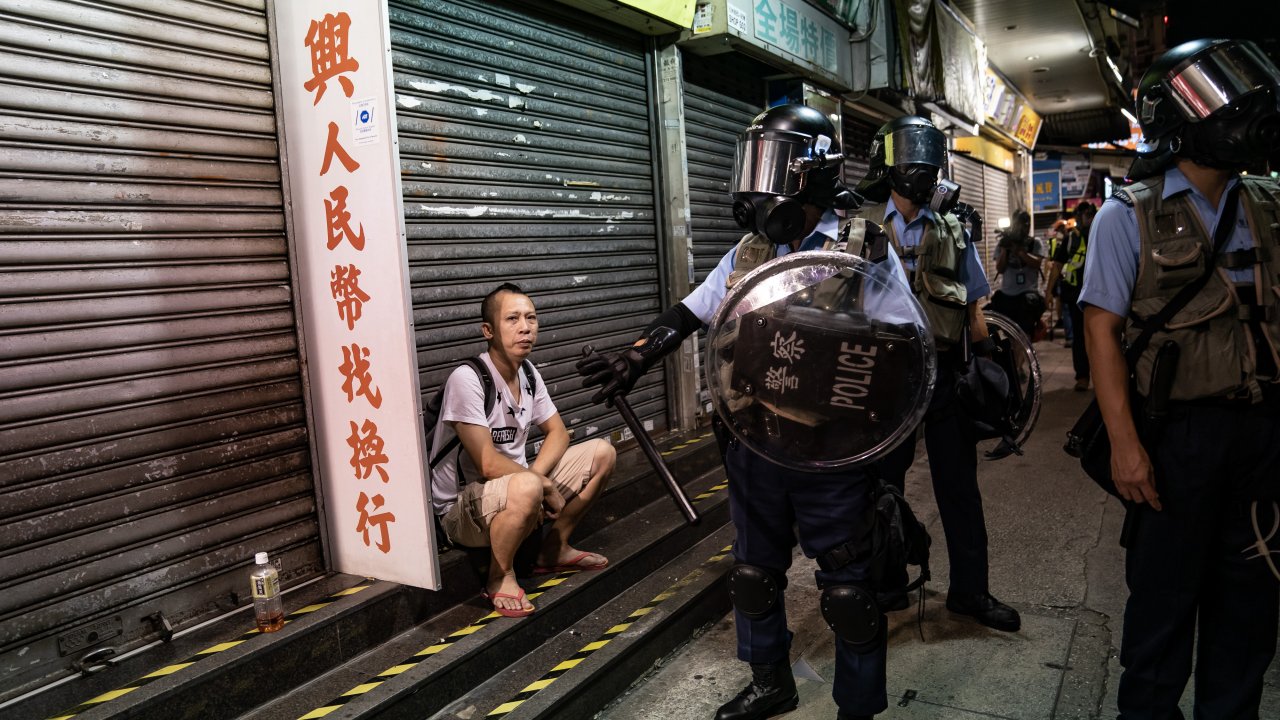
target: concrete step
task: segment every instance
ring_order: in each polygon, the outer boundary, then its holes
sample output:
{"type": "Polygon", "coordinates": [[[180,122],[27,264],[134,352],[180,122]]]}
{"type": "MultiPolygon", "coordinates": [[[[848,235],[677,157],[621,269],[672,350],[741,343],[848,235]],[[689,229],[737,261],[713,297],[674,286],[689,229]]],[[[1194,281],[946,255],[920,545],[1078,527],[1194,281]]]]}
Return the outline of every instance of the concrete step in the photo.
{"type": "Polygon", "coordinates": [[[483,717],[527,720],[588,720],[652,668],[656,662],[697,634],[698,629],[723,617],[731,605],[722,579],[731,564],[732,525],[726,524],[554,637],[522,656],[509,656],[509,664],[432,716],[433,720],[458,720],[483,717]]]}
{"type": "MultiPolygon", "coordinates": [[[[285,607],[289,621],[282,631],[265,635],[252,632],[252,610],[246,607],[122,661],[106,663],[101,671],[66,679],[55,687],[3,708],[3,717],[18,720],[59,717],[97,718],[232,718],[281,703],[334,671],[359,674],[358,665],[346,665],[394,644],[398,639],[417,639],[434,633],[441,637],[489,613],[478,597],[480,566],[488,553],[449,550],[440,556],[444,589],[436,592],[338,574],[314,579],[304,587],[286,590],[285,607]]],[[[644,567],[655,562],[644,558],[622,561],[632,553],[626,546],[660,527],[676,532],[684,521],[638,450],[621,452],[614,481],[576,533],[582,545],[617,557],[621,566],[603,571],[616,579],[600,585],[626,584],[648,572],[644,567]]],[[[676,475],[695,494],[716,484],[719,459],[713,439],[705,431],[686,435],[669,434],[658,443],[676,475]]],[[[573,622],[574,602],[566,602],[565,609],[546,616],[564,624],[573,622]]],[[[674,540],[650,539],[660,554],[672,542],[689,542],[684,534],[673,532],[674,540]]],[[[581,594],[586,602],[603,602],[599,589],[581,594]]],[[[546,619],[530,625],[546,625],[551,635],[560,628],[546,619]]],[[[723,500],[704,502],[714,516],[723,500]]]]}
{"type": "Polygon", "coordinates": [[[299,718],[425,718],[468,692],[495,671],[534,651],[647,579],[671,560],[727,523],[727,498],[722,472],[717,468],[685,485],[704,519],[698,526],[687,525],[667,497],[658,498],[592,534],[579,544],[609,556],[610,566],[598,572],[573,572],[535,577],[523,583],[538,610],[527,618],[513,619],[497,616],[479,594],[388,642],[271,702],[244,714],[240,720],[295,720],[299,718]]]}

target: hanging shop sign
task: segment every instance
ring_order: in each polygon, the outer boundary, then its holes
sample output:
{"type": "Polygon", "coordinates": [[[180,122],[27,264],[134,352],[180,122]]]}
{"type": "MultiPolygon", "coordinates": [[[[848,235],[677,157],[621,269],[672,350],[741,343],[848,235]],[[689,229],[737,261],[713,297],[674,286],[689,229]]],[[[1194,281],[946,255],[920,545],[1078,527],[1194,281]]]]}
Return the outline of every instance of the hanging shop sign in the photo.
{"type": "Polygon", "coordinates": [[[773,65],[796,72],[804,77],[817,80],[842,92],[853,90],[848,29],[825,11],[803,0],[703,0],[698,2],[691,30],[682,36],[680,46],[697,53],[712,54],[735,49],[758,58],[773,65]]]}
{"type": "Polygon", "coordinates": [[[389,98],[388,27],[386,0],[351,14],[341,0],[312,0],[305,3],[273,3],[278,45],[278,71],[292,214],[292,241],[296,258],[312,408],[331,560],[334,570],[428,588],[440,586],[424,463],[423,432],[408,284],[394,107],[389,98]]]}
{"type": "Polygon", "coordinates": [[[983,88],[985,103],[985,111],[987,124],[994,127],[1028,149],[1033,149],[1042,125],[1042,117],[1032,108],[1030,103],[1010,84],[988,65],[985,70],[983,88]]]}

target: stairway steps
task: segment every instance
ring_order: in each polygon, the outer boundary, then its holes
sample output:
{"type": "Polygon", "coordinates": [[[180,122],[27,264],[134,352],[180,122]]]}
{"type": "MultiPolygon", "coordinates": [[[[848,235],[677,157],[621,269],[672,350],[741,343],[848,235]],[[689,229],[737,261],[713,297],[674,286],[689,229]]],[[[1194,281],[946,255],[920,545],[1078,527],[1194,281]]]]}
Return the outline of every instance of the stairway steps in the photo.
{"type": "Polygon", "coordinates": [[[516,648],[532,649],[640,580],[681,551],[727,521],[727,502],[719,456],[709,432],[667,435],[659,444],[670,466],[707,518],[701,526],[688,526],[637,448],[620,453],[614,480],[577,530],[575,544],[608,554],[612,566],[600,572],[570,574],[538,600],[539,612],[524,620],[488,619],[489,605],[478,596],[487,550],[449,550],[440,556],[443,590],[436,592],[339,574],[326,576],[286,594],[286,613],[320,602],[324,607],[293,619],[278,633],[245,637],[253,625],[249,609],[129,659],[97,675],[81,677],[3,711],[6,720],[37,720],[69,714],[80,720],[164,717],[168,720],[239,718],[266,720],[297,718],[360,684],[378,682],[378,690],[363,693],[328,717],[362,717],[380,704],[410,708],[403,717],[424,718],[416,708],[429,696],[436,709],[476,684],[478,668],[490,667],[516,648]],[[493,626],[449,640],[447,652],[435,653],[409,670],[382,679],[377,676],[461,629],[478,623],[493,626]],[[171,674],[164,671],[214,646],[229,646],[171,674]],[[352,595],[336,594],[354,585],[365,588],[352,595]],[[88,706],[85,701],[103,697],[112,699],[88,706]]]}
{"type": "Polygon", "coordinates": [[[529,653],[658,571],[666,562],[727,523],[727,495],[723,489],[723,474],[718,468],[685,485],[692,495],[705,495],[695,506],[705,517],[699,526],[687,526],[669,498],[660,498],[601,529],[580,543],[584,547],[596,549],[610,557],[610,567],[600,571],[563,573],[529,580],[523,583],[539,610],[529,617],[518,619],[501,618],[489,612],[487,603],[477,595],[449,613],[427,621],[388,644],[299,689],[297,694],[316,704],[304,709],[294,698],[285,698],[245,714],[241,720],[294,720],[301,717],[422,719],[473,688],[482,678],[516,658],[529,653]],[[351,683],[349,670],[358,664],[368,674],[351,683]]]}
{"type": "Polygon", "coordinates": [[[732,527],[726,524],[582,619],[527,654],[513,658],[511,663],[431,717],[435,720],[490,717],[513,720],[587,720],[622,693],[660,659],[693,636],[698,628],[722,617],[729,608],[728,596],[721,579],[733,561],[728,549],[733,537],[732,527]]]}

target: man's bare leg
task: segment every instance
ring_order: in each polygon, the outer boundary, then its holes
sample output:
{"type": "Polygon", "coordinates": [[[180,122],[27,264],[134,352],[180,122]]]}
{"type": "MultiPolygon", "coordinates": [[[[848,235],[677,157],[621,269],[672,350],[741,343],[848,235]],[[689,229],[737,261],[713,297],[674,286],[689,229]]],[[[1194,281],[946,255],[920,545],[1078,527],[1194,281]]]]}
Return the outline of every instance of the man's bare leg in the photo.
{"type": "MultiPolygon", "coordinates": [[[[564,564],[581,555],[581,551],[568,545],[569,537],[587,511],[607,485],[616,464],[616,451],[609,442],[596,442],[596,448],[592,458],[591,475],[584,489],[567,503],[548,533],[538,556],[538,565],[548,567],[564,564]]],[[[584,568],[606,565],[608,561],[605,557],[596,553],[591,553],[577,563],[584,568]]]]}
{"type": "Polygon", "coordinates": [[[525,598],[517,599],[521,590],[516,579],[513,564],[517,549],[534,528],[541,512],[542,489],[541,478],[531,473],[519,473],[512,476],[509,482],[506,506],[494,516],[490,523],[491,558],[486,589],[496,607],[514,610],[530,609],[534,606],[525,598]],[[494,597],[495,593],[502,593],[513,597],[494,597]]]}

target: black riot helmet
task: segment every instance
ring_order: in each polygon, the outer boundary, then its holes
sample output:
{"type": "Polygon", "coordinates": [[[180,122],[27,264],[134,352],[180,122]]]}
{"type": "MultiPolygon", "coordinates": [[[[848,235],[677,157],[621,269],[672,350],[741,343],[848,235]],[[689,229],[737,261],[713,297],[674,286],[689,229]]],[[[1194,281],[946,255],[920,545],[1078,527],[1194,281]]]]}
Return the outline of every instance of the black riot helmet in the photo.
{"type": "Polygon", "coordinates": [[[1209,167],[1240,169],[1280,148],[1280,71],[1251,41],[1202,39],[1184,43],[1164,53],[1147,71],[1140,82],[1137,109],[1145,143],[1139,148],[1140,158],[1150,165],[1166,166],[1177,156],[1209,167]]]}
{"type": "Polygon", "coordinates": [[[883,124],[872,140],[869,172],[858,186],[858,192],[868,198],[880,202],[888,201],[890,189],[923,206],[930,202],[945,162],[947,147],[946,136],[927,119],[919,116],[904,116],[883,124]]]}
{"type": "Polygon", "coordinates": [[[809,204],[824,208],[857,206],[861,202],[839,183],[840,164],[843,159],[832,123],[823,113],[809,106],[790,104],[773,107],[756,116],[738,139],[731,190],[734,217],[739,225],[762,235],[778,245],[800,239],[806,224],[804,205],[809,204]]]}

